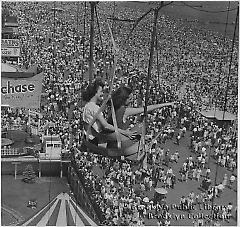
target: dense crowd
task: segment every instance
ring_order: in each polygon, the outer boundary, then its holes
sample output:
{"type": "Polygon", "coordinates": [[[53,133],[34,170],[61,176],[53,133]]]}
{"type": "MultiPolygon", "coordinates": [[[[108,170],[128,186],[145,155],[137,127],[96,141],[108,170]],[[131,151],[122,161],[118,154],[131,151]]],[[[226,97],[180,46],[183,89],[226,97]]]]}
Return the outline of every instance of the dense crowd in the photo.
{"type": "MultiPolygon", "coordinates": [[[[180,107],[172,119],[167,123],[176,121],[176,125],[168,125],[151,147],[147,154],[147,169],[142,165],[137,167],[127,162],[114,161],[110,158],[105,158],[87,154],[76,153],[76,163],[85,180],[85,185],[89,189],[98,209],[102,211],[101,217],[105,224],[114,225],[143,225],[145,219],[157,218],[159,225],[170,225],[171,221],[167,210],[162,209],[162,201],[146,198],[145,192],[149,191],[160,185],[164,188],[169,189],[174,189],[176,184],[181,182],[196,181],[198,182],[203,191],[197,194],[192,193],[181,198],[180,204],[184,203],[187,211],[192,204],[212,204],[213,197],[218,199],[228,186],[233,190],[233,185],[236,181],[236,163],[237,159],[236,138],[232,133],[232,128],[225,130],[208,121],[197,112],[192,113],[189,109],[184,111],[180,107]],[[191,142],[189,146],[192,153],[182,164],[182,168],[178,172],[174,172],[171,164],[178,163],[180,155],[178,151],[163,150],[162,145],[168,140],[175,140],[174,136],[180,135],[179,144],[185,135],[184,128],[191,133],[191,142]],[[214,179],[209,178],[211,171],[216,171],[211,167],[209,159],[216,158],[216,150],[221,150],[222,157],[228,156],[228,165],[217,162],[221,166],[227,168],[231,171],[230,175],[225,174],[223,180],[214,184],[214,179]],[[95,174],[93,168],[97,165],[103,170],[104,174],[102,178],[95,174]],[[229,136],[226,140],[221,138],[225,138],[229,136]]],[[[231,216],[235,215],[231,201],[229,204],[225,204],[226,211],[219,209],[219,212],[223,217],[221,221],[227,220],[227,214],[231,216]]],[[[151,136],[155,137],[159,128],[157,119],[149,128],[156,132],[151,136]]]]}
{"type": "MultiPolygon", "coordinates": [[[[220,126],[200,115],[199,110],[206,107],[217,107],[222,110],[226,105],[227,111],[237,114],[237,57],[238,49],[234,49],[230,84],[226,103],[225,96],[227,85],[227,70],[229,58],[222,60],[218,57],[228,53],[231,45],[231,39],[223,40],[223,36],[188,23],[162,15],[159,19],[159,35],[157,40],[159,48],[158,61],[154,58],[154,65],[150,81],[148,105],[179,100],[175,108],[163,108],[148,115],[148,123],[147,134],[151,140],[159,133],[158,137],[149,149],[144,164],[137,167],[126,161],[114,161],[110,158],[97,156],[93,154],[79,153],[75,155],[74,161],[83,177],[86,186],[91,193],[92,202],[99,212],[101,222],[110,225],[144,225],[146,218],[151,219],[156,218],[159,225],[170,225],[169,209],[161,209],[166,200],[157,201],[146,197],[143,192],[151,190],[159,184],[165,188],[172,190],[178,182],[178,175],[182,181],[198,180],[205,191],[199,194],[184,195],[181,199],[180,204],[205,203],[211,203],[212,198],[220,195],[226,186],[232,186],[236,180],[235,172],[237,165],[237,131],[233,124],[231,127],[220,126]],[[180,153],[176,150],[164,150],[163,144],[172,139],[178,146],[187,133],[190,133],[191,141],[188,145],[193,154],[182,163],[182,168],[177,172],[173,172],[170,164],[179,162],[180,153]],[[209,163],[212,156],[219,166],[226,168],[232,172],[216,185],[209,176],[212,170],[209,163]],[[102,178],[92,172],[94,165],[98,165],[105,174],[102,178]],[[220,63],[224,66],[220,70],[220,63]]],[[[41,131],[46,132],[48,123],[55,123],[51,133],[61,136],[64,151],[70,151],[71,147],[78,149],[82,139],[82,110],[81,91],[88,84],[89,60],[89,42],[88,35],[83,36],[83,19],[89,20],[89,13],[85,18],[83,4],[72,2],[66,3],[62,2],[60,6],[63,10],[51,10],[56,7],[55,2],[26,2],[10,3],[4,2],[3,7],[7,6],[10,11],[18,17],[20,28],[20,38],[22,51],[19,66],[27,68],[35,64],[44,72],[43,90],[44,94],[40,111],[44,117],[41,121],[41,131]],[[70,138],[70,128],[72,129],[73,142],[70,138]]],[[[117,78],[114,82],[114,89],[124,83],[132,87],[134,100],[133,107],[142,106],[145,102],[147,66],[150,38],[149,24],[152,16],[148,15],[143,23],[139,24],[130,38],[128,45],[123,45],[130,29],[130,24],[115,21],[112,27],[115,39],[121,49],[116,71],[117,78]]],[[[113,6],[109,3],[101,2],[98,6],[102,45],[99,41],[100,35],[98,31],[94,43],[94,75],[106,79],[106,91],[109,87],[107,80],[110,76],[114,58],[106,18],[106,11],[113,12],[113,6]]],[[[20,110],[14,113],[10,110],[2,116],[2,125],[6,125],[19,122],[28,124],[28,117],[20,110]]],[[[141,15],[141,11],[118,7],[115,13],[118,18],[135,18],[141,15]]],[[[138,116],[131,119],[132,124],[136,124],[142,118],[138,116]]],[[[233,214],[233,209],[229,204],[225,212],[233,214]]],[[[86,32],[88,34],[88,22],[86,32]]]]}

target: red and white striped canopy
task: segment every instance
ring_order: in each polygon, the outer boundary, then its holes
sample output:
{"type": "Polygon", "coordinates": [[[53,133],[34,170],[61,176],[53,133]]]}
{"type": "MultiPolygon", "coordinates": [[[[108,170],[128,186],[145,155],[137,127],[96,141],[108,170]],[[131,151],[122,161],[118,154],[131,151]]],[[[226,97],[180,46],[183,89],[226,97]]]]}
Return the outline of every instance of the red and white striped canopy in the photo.
{"type": "Polygon", "coordinates": [[[67,193],[61,193],[47,205],[31,218],[25,222],[20,225],[24,226],[97,226],[97,225],[72,199],[67,193]]]}

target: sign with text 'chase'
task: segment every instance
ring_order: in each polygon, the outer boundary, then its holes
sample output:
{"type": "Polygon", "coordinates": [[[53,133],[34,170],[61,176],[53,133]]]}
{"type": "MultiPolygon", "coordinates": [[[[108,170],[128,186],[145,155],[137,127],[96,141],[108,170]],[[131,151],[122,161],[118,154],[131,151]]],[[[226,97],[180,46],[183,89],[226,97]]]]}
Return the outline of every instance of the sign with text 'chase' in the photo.
{"type": "Polygon", "coordinates": [[[42,85],[43,73],[41,73],[29,78],[18,78],[20,79],[6,78],[2,77],[1,80],[1,104],[4,105],[8,105],[11,107],[23,107],[31,109],[33,108],[35,109],[40,107],[40,101],[42,89],[42,85]]]}

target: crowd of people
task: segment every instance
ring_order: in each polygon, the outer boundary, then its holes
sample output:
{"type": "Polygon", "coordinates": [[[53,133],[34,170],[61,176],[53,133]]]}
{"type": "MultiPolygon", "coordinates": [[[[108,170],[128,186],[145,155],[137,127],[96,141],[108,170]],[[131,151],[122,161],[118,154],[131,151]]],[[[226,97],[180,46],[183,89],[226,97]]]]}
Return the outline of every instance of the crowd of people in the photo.
{"type": "MultiPolygon", "coordinates": [[[[167,225],[171,224],[171,220],[166,218],[169,214],[165,212],[163,217],[163,209],[158,209],[160,205],[157,204],[163,201],[155,201],[154,198],[147,198],[145,193],[160,185],[164,188],[174,190],[176,184],[182,182],[197,181],[202,191],[187,197],[183,196],[182,200],[186,203],[188,208],[192,204],[212,204],[213,199],[220,197],[224,190],[228,187],[234,190],[232,186],[236,180],[236,173],[234,168],[230,169],[232,173],[230,178],[225,174],[223,180],[214,183],[210,176],[211,171],[215,171],[210,163],[215,158],[215,154],[211,154],[211,150],[217,150],[221,145],[223,155],[229,149],[224,149],[219,139],[223,137],[227,134],[231,134],[231,128],[227,131],[223,131],[219,130],[218,126],[200,116],[200,114],[186,124],[187,121],[180,121],[186,117],[187,113],[191,115],[191,111],[187,110],[183,115],[177,109],[177,122],[179,121],[179,127],[175,126],[174,128],[176,132],[181,130],[185,125],[192,138],[189,147],[192,153],[182,164],[182,168],[177,172],[173,171],[172,164],[178,163],[180,155],[178,151],[173,152],[162,148],[163,144],[168,140],[173,140],[173,138],[168,130],[169,127],[165,129],[147,153],[147,168],[145,169],[143,164],[137,167],[127,162],[114,161],[110,158],[99,157],[92,154],[84,155],[77,153],[75,159],[78,167],[86,181],[86,184],[98,206],[98,210],[102,211],[101,217],[105,224],[116,225],[143,225],[145,219],[157,218],[159,225],[167,225]],[[93,173],[93,167],[97,165],[104,173],[103,177],[101,178],[93,173]],[[216,138],[210,136],[206,136],[205,130],[202,130],[200,122],[212,133],[216,132],[216,138]],[[125,206],[128,211],[121,210],[117,207],[125,206]],[[162,140],[164,134],[166,134],[166,140],[162,140]],[[197,131],[195,128],[195,122],[197,125],[197,131]],[[216,130],[210,130],[212,126],[216,130]],[[178,118],[180,114],[183,118],[178,118]],[[129,205],[129,199],[131,204],[129,205]]],[[[229,143],[223,142],[234,147],[231,151],[235,154],[234,162],[236,162],[236,142],[233,138],[229,143]]],[[[156,123],[149,127],[157,130],[156,123]]],[[[232,208],[229,216],[235,215],[232,208]]],[[[227,220],[226,214],[221,221],[227,220]]],[[[180,144],[184,135],[181,133],[180,144]]],[[[174,123],[174,118],[169,121],[174,123]]],[[[211,220],[206,220],[205,225],[211,220]]],[[[156,131],[152,136],[156,136],[156,131]]],[[[222,210],[218,210],[221,214],[222,210]]],[[[175,133],[176,136],[180,134],[175,133]]]]}
{"type": "MultiPolygon", "coordinates": [[[[47,130],[46,124],[53,123],[51,133],[59,135],[65,151],[70,152],[72,147],[79,152],[74,157],[74,161],[91,196],[92,202],[98,212],[102,224],[113,225],[144,225],[147,219],[156,219],[159,225],[171,225],[171,220],[168,209],[162,209],[162,205],[167,203],[164,199],[159,201],[147,197],[144,192],[152,191],[158,184],[171,191],[181,182],[187,182],[191,180],[198,180],[204,191],[198,194],[192,194],[182,199],[183,204],[185,199],[191,203],[211,203],[214,198],[218,198],[228,185],[233,190],[236,179],[237,157],[237,135],[236,122],[229,127],[218,124],[203,117],[199,111],[211,107],[216,107],[222,110],[226,109],[233,114],[237,114],[237,72],[238,66],[237,47],[234,47],[230,85],[228,85],[227,70],[229,58],[222,60],[219,56],[229,53],[231,42],[230,38],[223,40],[223,36],[180,19],[173,19],[163,15],[158,19],[159,29],[159,35],[157,40],[159,48],[158,59],[154,59],[154,65],[150,80],[148,105],[176,101],[176,107],[165,107],[154,111],[147,116],[148,122],[147,133],[149,140],[153,139],[159,134],[148,151],[143,165],[135,166],[126,160],[121,162],[89,153],[79,151],[82,137],[82,118],[83,104],[81,94],[82,90],[88,85],[89,57],[88,23],[90,16],[88,12],[84,17],[84,5],[76,2],[60,3],[61,10],[56,10],[55,2],[4,2],[2,7],[6,7],[18,17],[21,46],[21,55],[19,66],[27,68],[37,64],[39,70],[44,72],[43,88],[44,92],[41,107],[38,111],[42,113],[41,126],[43,133],[47,130]],[[181,142],[187,135],[191,137],[189,148],[192,153],[182,164],[178,171],[172,170],[172,164],[180,162],[181,153],[177,150],[171,150],[163,148],[166,142],[173,141],[176,145],[181,146],[181,142]],[[230,170],[222,182],[213,182],[209,173],[214,170],[210,164],[215,162],[222,168],[230,170]],[[93,173],[93,168],[96,164],[104,173],[103,178],[93,173]],[[86,19],[86,35],[83,34],[83,19],[86,19]],[[228,90],[227,101],[225,97],[227,86],[228,90]]],[[[147,65],[150,40],[149,26],[151,19],[149,15],[144,22],[139,24],[130,38],[127,45],[123,45],[130,29],[130,25],[116,20],[112,26],[114,37],[120,48],[120,54],[116,70],[117,78],[114,82],[114,89],[123,84],[130,86],[133,91],[133,107],[141,106],[145,103],[147,65]]],[[[106,18],[106,11],[113,12],[113,5],[108,2],[101,2],[98,6],[101,35],[98,31],[94,41],[94,77],[102,77],[107,91],[110,85],[108,81],[110,76],[114,58],[106,18]]],[[[11,124],[10,120],[27,124],[28,118],[21,109],[13,114],[10,108],[2,118],[2,125],[11,124]]],[[[119,6],[115,12],[117,18],[136,18],[142,15],[141,11],[131,9],[119,6]]],[[[132,117],[131,123],[136,124],[142,117],[132,117]]]]}

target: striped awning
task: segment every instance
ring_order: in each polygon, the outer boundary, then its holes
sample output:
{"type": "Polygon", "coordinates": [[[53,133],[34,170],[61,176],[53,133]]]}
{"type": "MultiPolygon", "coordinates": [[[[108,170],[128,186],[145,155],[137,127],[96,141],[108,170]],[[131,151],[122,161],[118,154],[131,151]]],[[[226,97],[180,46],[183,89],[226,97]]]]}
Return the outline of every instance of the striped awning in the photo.
{"type": "Polygon", "coordinates": [[[61,193],[47,205],[43,208],[36,214],[27,221],[21,224],[23,226],[97,226],[97,225],[72,199],[67,193],[61,193]]]}

